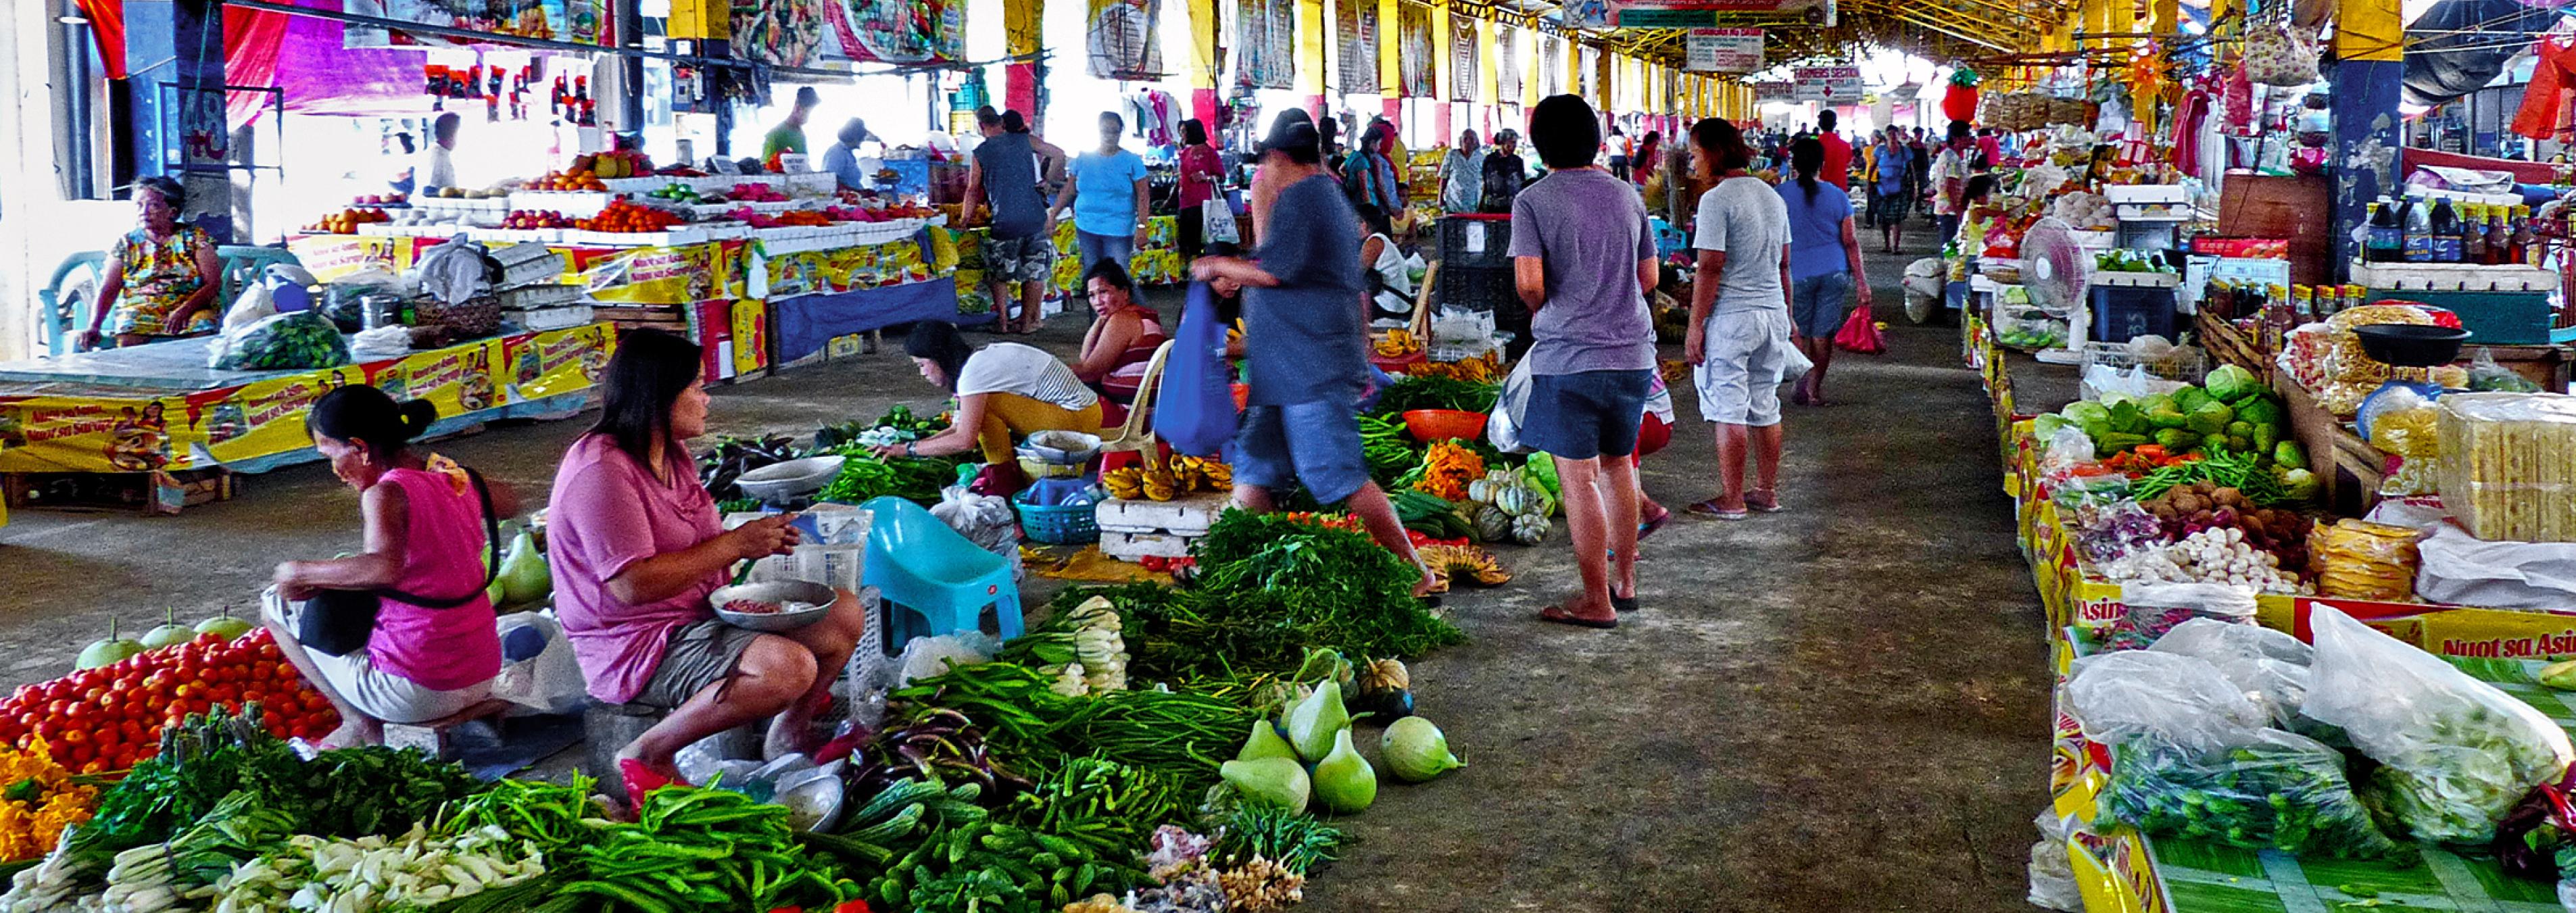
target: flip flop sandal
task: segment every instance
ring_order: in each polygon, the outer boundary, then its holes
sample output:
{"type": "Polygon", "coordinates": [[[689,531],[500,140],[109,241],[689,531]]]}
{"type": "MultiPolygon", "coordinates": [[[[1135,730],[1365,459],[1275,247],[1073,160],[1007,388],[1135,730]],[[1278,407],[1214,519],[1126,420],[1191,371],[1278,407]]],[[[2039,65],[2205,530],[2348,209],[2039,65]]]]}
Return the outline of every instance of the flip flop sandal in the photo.
{"type": "Polygon", "coordinates": [[[1690,504],[1686,510],[1694,514],[1713,517],[1720,520],[1731,521],[1741,521],[1749,518],[1750,512],[1742,508],[1732,509],[1720,507],[1715,499],[1690,504]]]}
{"type": "Polygon", "coordinates": [[[1637,611],[1639,607],[1637,597],[1633,596],[1624,597],[1613,595],[1610,599],[1615,612],[1624,613],[1637,611]]]}
{"type": "Polygon", "coordinates": [[[1619,624],[1615,619],[1605,620],[1584,618],[1567,613],[1562,607],[1552,605],[1542,610],[1539,616],[1540,621],[1593,629],[1615,629],[1619,624]]]}
{"type": "Polygon", "coordinates": [[[1777,513],[1785,509],[1780,503],[1776,492],[1748,492],[1746,496],[1747,507],[1752,510],[1767,513],[1777,513]]]}
{"type": "Polygon", "coordinates": [[[1637,539],[1641,542],[1670,523],[1673,518],[1673,513],[1668,510],[1658,517],[1641,522],[1637,539]]]}

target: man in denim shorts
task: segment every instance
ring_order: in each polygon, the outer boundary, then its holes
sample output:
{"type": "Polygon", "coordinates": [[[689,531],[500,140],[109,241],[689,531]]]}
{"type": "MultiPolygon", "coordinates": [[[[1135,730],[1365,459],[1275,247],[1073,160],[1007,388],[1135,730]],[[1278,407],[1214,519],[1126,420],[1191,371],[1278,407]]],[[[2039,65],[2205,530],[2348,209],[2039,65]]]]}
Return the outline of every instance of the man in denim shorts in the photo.
{"type": "Polygon", "coordinates": [[[1025,121],[1018,111],[996,112],[987,107],[978,111],[979,130],[986,140],[974,150],[965,200],[987,202],[991,211],[991,227],[981,246],[986,286],[992,290],[999,333],[1035,333],[1040,320],[1043,292],[1052,279],[1054,252],[1043,198],[1039,195],[1036,162],[1025,121]],[[1008,304],[1016,298],[1022,305],[1015,319],[1008,304]]]}
{"type": "MultiPolygon", "coordinates": [[[[1420,569],[1420,562],[1386,495],[1368,475],[1355,409],[1367,383],[1365,305],[1359,259],[1359,216],[1321,165],[1320,135],[1309,115],[1292,108],[1277,119],[1264,145],[1254,190],[1256,224],[1264,225],[1257,262],[1211,255],[1193,263],[1193,276],[1202,281],[1226,279],[1243,284],[1249,404],[1234,442],[1234,503],[1245,510],[1266,511],[1273,507],[1269,489],[1302,483],[1321,504],[1345,503],[1375,540],[1420,569]]],[[[1425,569],[1415,593],[1428,592],[1434,579],[1425,569]]]]}

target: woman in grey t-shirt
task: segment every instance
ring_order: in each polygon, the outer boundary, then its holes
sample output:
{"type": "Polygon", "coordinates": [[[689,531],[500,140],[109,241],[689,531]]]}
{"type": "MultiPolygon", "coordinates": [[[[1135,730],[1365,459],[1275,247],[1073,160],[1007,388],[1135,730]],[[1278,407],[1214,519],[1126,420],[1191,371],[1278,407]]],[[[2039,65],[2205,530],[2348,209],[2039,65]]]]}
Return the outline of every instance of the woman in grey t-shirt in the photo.
{"type": "Polygon", "coordinates": [[[1716,184],[1699,201],[1694,247],[1699,251],[1691,320],[1685,344],[1686,356],[1693,365],[1703,418],[1716,425],[1722,494],[1688,507],[1691,512],[1731,520],[1746,519],[1749,510],[1775,512],[1782,509],[1776,490],[1782,438],[1778,389],[1791,348],[1787,273],[1790,232],[1786,205],[1773,187],[1747,173],[1752,153],[1733,124],[1714,118],[1699,122],[1690,133],[1701,177],[1716,184]],[[1756,483],[1748,490],[1743,476],[1749,450],[1756,467],[1756,483]]]}

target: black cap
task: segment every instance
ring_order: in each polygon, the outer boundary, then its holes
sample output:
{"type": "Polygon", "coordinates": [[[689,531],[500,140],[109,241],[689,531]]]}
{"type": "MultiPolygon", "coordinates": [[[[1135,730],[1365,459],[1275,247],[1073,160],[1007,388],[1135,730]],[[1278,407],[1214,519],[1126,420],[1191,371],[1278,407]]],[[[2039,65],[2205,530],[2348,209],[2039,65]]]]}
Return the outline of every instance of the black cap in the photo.
{"type": "Polygon", "coordinates": [[[1309,155],[1320,154],[1321,139],[1311,115],[1303,109],[1292,108],[1283,112],[1276,118],[1261,146],[1262,152],[1279,151],[1304,151],[1309,155]]]}

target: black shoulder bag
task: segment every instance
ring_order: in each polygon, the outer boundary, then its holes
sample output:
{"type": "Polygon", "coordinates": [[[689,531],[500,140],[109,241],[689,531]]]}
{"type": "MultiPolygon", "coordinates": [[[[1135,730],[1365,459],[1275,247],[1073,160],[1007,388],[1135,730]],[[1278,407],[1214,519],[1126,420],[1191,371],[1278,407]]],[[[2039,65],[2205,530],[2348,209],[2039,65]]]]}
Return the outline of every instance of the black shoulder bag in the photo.
{"type": "Polygon", "coordinates": [[[464,470],[479,495],[487,533],[487,574],[484,582],[462,596],[450,599],[432,599],[391,589],[361,590],[319,590],[308,600],[296,624],[296,640],[306,648],[333,656],[343,656],[367,648],[384,597],[425,608],[442,609],[459,607],[482,595],[499,571],[497,523],[489,490],[481,476],[470,469],[464,470]]]}

